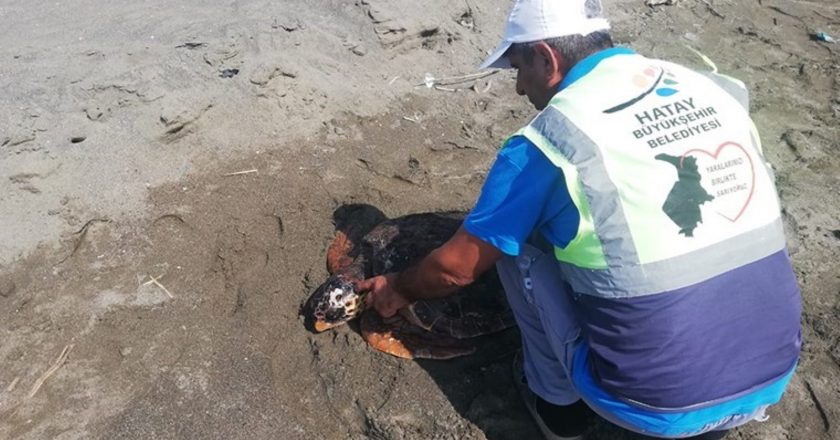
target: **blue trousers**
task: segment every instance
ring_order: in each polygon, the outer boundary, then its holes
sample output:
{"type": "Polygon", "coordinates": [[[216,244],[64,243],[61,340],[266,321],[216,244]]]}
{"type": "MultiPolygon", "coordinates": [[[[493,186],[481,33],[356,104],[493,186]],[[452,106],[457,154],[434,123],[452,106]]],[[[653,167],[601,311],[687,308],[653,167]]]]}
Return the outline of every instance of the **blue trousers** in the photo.
{"type": "MultiPolygon", "coordinates": [[[[537,395],[548,402],[557,405],[569,405],[581,399],[571,378],[571,368],[576,350],[581,342],[581,330],[572,305],[572,296],[567,283],[563,279],[557,262],[552,253],[543,251],[531,245],[523,244],[520,255],[515,257],[505,256],[497,264],[498,272],[522,335],[524,369],[529,388],[537,395]]],[[[709,431],[721,431],[730,429],[753,420],[766,421],[765,406],[751,414],[735,415],[726,418],[715,424],[678,436],[690,437],[709,431]]],[[[599,410],[597,405],[588,405],[607,420],[632,431],[646,433],[639,429],[621,422],[617,417],[599,410]]]]}

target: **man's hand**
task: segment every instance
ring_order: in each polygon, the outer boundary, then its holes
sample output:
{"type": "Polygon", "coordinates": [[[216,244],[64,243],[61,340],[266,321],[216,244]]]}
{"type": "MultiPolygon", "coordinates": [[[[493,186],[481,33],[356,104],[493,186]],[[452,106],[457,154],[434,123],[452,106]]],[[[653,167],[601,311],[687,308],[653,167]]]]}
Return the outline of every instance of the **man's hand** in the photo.
{"type": "Polygon", "coordinates": [[[395,289],[397,274],[391,273],[381,276],[377,276],[355,283],[359,293],[368,292],[366,296],[366,302],[368,307],[373,307],[383,318],[389,318],[395,315],[399,309],[409,304],[411,302],[395,289]]]}

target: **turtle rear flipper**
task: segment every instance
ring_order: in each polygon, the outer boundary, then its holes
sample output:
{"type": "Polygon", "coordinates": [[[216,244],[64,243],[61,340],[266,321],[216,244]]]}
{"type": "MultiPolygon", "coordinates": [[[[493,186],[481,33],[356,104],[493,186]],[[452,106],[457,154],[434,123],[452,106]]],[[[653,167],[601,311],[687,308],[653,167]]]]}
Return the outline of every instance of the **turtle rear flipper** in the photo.
{"type": "Polygon", "coordinates": [[[404,359],[417,359],[419,358],[443,360],[473,354],[477,348],[473,341],[428,332],[411,324],[398,314],[387,323],[373,310],[362,314],[360,326],[363,338],[369,345],[378,350],[404,359]]]}

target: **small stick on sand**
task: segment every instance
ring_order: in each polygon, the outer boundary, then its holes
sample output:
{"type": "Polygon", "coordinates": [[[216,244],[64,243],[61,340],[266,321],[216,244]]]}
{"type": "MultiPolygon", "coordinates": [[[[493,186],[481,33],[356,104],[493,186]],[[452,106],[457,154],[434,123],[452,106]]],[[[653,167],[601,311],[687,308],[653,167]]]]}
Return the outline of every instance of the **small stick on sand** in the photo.
{"type": "Polygon", "coordinates": [[[170,298],[170,299],[174,299],[174,295],[153,276],[149,275],[150,280],[142,284],[145,285],[143,286],[150,284],[154,284],[165,292],[170,298]]]}
{"type": "Polygon", "coordinates": [[[65,346],[57,360],[53,364],[42,376],[37,379],[27,398],[32,398],[38,391],[47,379],[59,369],[66,361],[68,357],[70,352],[74,346],[73,343],[69,345],[65,346]]]}
{"type": "Polygon", "coordinates": [[[413,118],[406,116],[402,116],[402,119],[415,123],[419,123],[419,121],[416,117],[414,118],[413,118]]]}
{"type": "Polygon", "coordinates": [[[224,178],[225,177],[248,174],[253,173],[257,173],[259,169],[250,169],[252,170],[248,170],[235,172],[224,174],[224,178]]]}
{"type": "Polygon", "coordinates": [[[12,391],[15,387],[17,383],[18,383],[20,378],[19,377],[15,377],[11,383],[7,386],[6,391],[8,393],[12,391]]]}
{"type": "MultiPolygon", "coordinates": [[[[496,70],[487,71],[458,76],[439,78],[430,78],[431,84],[434,85],[452,85],[479,79],[499,73],[501,69],[496,70]]],[[[425,81],[423,83],[415,85],[416,87],[425,86],[429,87],[425,81]]]]}

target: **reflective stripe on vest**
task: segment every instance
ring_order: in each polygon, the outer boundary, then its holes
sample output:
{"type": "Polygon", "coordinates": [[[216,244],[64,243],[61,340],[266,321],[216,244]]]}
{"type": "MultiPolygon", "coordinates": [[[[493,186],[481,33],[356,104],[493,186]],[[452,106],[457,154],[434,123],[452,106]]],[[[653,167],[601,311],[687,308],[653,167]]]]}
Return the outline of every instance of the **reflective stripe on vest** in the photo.
{"type": "Polygon", "coordinates": [[[605,58],[594,70],[556,95],[546,109],[517,134],[526,136],[563,172],[572,201],[579,210],[581,221],[575,238],[565,247],[554,252],[575,292],[611,298],[642,296],[686,287],[767,256],[785,247],[777,196],[769,168],[764,162],[755,129],[748,115],[746,90],[723,76],[711,78],[671,63],[632,55],[605,58]],[[726,90],[715,84],[729,84],[726,90]]]}

